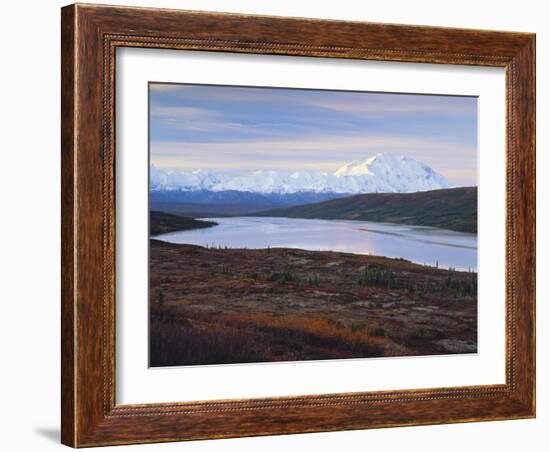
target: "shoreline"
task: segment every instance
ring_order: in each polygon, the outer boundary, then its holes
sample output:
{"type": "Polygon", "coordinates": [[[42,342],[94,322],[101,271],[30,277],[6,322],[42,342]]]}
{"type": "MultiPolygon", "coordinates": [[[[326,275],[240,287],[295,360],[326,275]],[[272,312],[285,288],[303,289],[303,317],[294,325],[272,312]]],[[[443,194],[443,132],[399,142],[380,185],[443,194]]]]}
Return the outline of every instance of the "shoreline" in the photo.
{"type": "Polygon", "coordinates": [[[432,269],[446,272],[450,270],[460,273],[469,273],[478,274],[477,269],[456,267],[438,266],[421,263],[400,257],[392,257],[381,255],[356,253],[332,250],[309,250],[301,248],[296,248],[285,246],[274,246],[258,248],[238,247],[231,247],[219,244],[213,244],[210,246],[206,246],[188,243],[179,243],[162,240],[161,238],[164,234],[154,236],[150,236],[148,241],[178,247],[195,247],[207,250],[233,251],[244,252],[250,251],[255,252],[267,252],[276,250],[288,252],[295,252],[316,253],[337,255],[370,258],[389,261],[393,261],[397,263],[407,263],[425,269],[432,269]]]}

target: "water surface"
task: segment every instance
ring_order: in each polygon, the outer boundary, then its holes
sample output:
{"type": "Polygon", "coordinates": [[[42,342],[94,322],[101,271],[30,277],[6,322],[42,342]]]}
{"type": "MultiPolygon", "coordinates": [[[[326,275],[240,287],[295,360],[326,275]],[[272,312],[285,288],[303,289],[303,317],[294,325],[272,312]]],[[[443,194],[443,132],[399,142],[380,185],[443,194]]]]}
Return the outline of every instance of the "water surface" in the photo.
{"type": "Polygon", "coordinates": [[[477,235],[429,227],[360,221],[304,219],[295,219],[276,217],[229,217],[225,218],[202,218],[205,220],[218,222],[217,226],[207,228],[168,233],[154,237],[165,242],[192,244],[201,246],[256,249],[260,248],[275,247],[297,248],[316,251],[328,250],[361,254],[368,254],[406,259],[420,264],[437,265],[444,268],[453,267],[459,269],[477,269],[477,235]]]}

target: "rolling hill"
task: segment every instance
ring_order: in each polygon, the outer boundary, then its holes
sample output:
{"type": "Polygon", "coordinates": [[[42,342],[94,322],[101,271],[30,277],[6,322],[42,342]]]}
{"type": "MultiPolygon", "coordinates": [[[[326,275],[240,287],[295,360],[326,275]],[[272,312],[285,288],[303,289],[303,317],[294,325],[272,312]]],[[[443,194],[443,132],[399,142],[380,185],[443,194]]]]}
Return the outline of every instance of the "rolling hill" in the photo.
{"type": "Polygon", "coordinates": [[[322,202],[266,211],[254,214],[256,216],[273,216],[293,218],[320,219],[337,219],[384,222],[436,227],[463,232],[477,233],[477,187],[462,187],[410,193],[379,193],[361,194],[322,202]]]}
{"type": "Polygon", "coordinates": [[[214,222],[195,219],[157,211],[150,211],[150,235],[157,235],[165,233],[186,230],[205,228],[217,225],[218,224],[214,222]]]}

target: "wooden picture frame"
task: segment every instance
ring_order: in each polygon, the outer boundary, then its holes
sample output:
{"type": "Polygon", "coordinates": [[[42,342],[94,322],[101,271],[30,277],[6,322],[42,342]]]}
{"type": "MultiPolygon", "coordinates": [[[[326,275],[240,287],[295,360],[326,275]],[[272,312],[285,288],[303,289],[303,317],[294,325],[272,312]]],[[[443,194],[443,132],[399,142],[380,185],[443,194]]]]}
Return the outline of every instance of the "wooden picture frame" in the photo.
{"type": "Polygon", "coordinates": [[[76,4],[62,8],[62,409],[62,443],[76,447],[157,442],[463,422],[528,418],[535,417],[535,34],[259,16],[76,4]],[[140,405],[116,405],[115,400],[115,104],[115,50],[119,47],[136,47],[301,56],[503,67],[506,71],[506,383],[501,385],[461,387],[200,402],[180,402],[140,405]]]}

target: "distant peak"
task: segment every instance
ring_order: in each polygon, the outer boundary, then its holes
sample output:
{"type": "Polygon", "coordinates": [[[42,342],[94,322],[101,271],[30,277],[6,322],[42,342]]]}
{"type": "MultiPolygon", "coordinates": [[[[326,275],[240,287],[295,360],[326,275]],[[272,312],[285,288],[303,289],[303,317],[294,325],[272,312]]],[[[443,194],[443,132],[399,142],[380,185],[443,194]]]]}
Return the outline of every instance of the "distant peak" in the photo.
{"type": "Polygon", "coordinates": [[[343,165],[331,174],[317,170],[298,168],[291,172],[266,169],[261,169],[241,175],[213,172],[200,169],[190,172],[171,172],[156,168],[151,163],[151,184],[155,189],[208,190],[215,191],[234,190],[261,193],[332,192],[336,193],[411,192],[451,187],[450,183],[428,165],[411,157],[388,153],[378,153],[363,160],[355,160],[343,165]]]}

